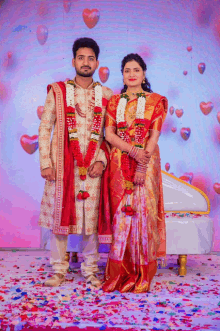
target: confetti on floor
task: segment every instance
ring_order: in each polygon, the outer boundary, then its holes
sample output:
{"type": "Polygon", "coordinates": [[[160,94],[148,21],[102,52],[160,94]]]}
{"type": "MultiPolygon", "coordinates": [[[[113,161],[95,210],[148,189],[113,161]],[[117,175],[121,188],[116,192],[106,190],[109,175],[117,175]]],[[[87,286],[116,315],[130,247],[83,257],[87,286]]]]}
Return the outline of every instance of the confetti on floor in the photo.
{"type": "MultiPolygon", "coordinates": [[[[188,256],[187,269],[187,274],[184,278],[177,275],[177,256],[168,256],[168,264],[166,268],[158,270],[153,282],[150,293],[138,294],[127,293],[123,294],[118,292],[104,293],[101,289],[97,289],[87,286],[80,272],[80,263],[71,264],[65,283],[57,288],[49,288],[42,285],[45,279],[52,274],[52,269],[49,263],[49,251],[28,251],[24,252],[18,251],[5,251],[0,253],[0,330],[12,331],[29,330],[60,330],[64,328],[68,331],[84,329],[89,331],[98,330],[128,330],[132,331],[151,330],[220,330],[220,256],[214,255],[200,255],[188,256]]],[[[104,267],[102,262],[100,269],[99,277],[103,280],[104,267]]]]}

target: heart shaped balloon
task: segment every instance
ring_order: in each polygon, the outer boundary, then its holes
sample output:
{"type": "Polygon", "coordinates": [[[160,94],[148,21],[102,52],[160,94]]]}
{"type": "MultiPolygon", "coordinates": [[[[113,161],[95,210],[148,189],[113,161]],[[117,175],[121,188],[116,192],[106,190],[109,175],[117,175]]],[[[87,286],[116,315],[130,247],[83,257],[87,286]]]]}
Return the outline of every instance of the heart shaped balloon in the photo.
{"type": "Polygon", "coordinates": [[[189,128],[182,128],[180,131],[181,136],[184,140],[188,140],[190,136],[191,132],[191,129],[189,128]]]}
{"type": "Polygon", "coordinates": [[[204,115],[208,115],[212,110],[214,106],[212,102],[204,103],[206,102],[201,102],[200,104],[200,108],[201,110],[204,115]]]}
{"type": "Polygon", "coordinates": [[[188,46],[187,49],[188,52],[191,52],[192,50],[192,46],[188,46]]]}
{"type": "Polygon", "coordinates": [[[213,186],[214,189],[217,194],[220,194],[220,183],[215,183],[213,186]]]}
{"type": "Polygon", "coordinates": [[[22,135],[20,139],[20,141],[21,145],[25,151],[29,154],[33,154],[38,148],[38,135],[35,135],[31,137],[27,135],[22,135]]]}
{"type": "Polygon", "coordinates": [[[98,22],[100,17],[100,14],[98,10],[97,9],[93,9],[91,10],[87,8],[83,10],[83,19],[88,28],[92,29],[98,22]]]}
{"type": "Polygon", "coordinates": [[[174,134],[175,133],[177,129],[176,127],[172,127],[171,130],[174,134]]]}
{"type": "Polygon", "coordinates": [[[217,114],[217,118],[220,125],[220,110],[217,114]]]}
{"type": "Polygon", "coordinates": [[[183,109],[176,109],[175,113],[178,118],[181,118],[183,114],[183,109]]]}
{"type": "Polygon", "coordinates": [[[168,172],[170,168],[170,164],[168,163],[166,163],[165,166],[166,171],[168,172]]]}
{"type": "Polygon", "coordinates": [[[71,5],[72,0],[63,0],[63,4],[65,12],[68,13],[70,11],[71,5]]]}
{"type": "Polygon", "coordinates": [[[7,57],[10,59],[11,58],[13,53],[10,51],[7,53],[7,57]]]}
{"type": "Polygon", "coordinates": [[[37,35],[38,43],[39,41],[40,45],[44,45],[46,43],[48,36],[48,30],[46,26],[44,25],[39,25],[37,28],[37,35]]]}
{"type": "Polygon", "coordinates": [[[188,74],[188,71],[183,71],[183,74],[186,75],[188,74]]]}
{"type": "Polygon", "coordinates": [[[199,63],[198,68],[199,73],[202,74],[204,73],[206,67],[205,63],[199,63]]]}
{"type": "Polygon", "coordinates": [[[104,83],[108,80],[110,72],[108,68],[109,67],[100,67],[99,70],[99,77],[102,83],[104,83]]]}
{"type": "Polygon", "coordinates": [[[170,114],[173,115],[174,111],[174,107],[172,105],[169,109],[170,114]]]}
{"type": "Polygon", "coordinates": [[[41,119],[42,114],[44,110],[44,106],[38,106],[37,111],[38,118],[41,119]]]}
{"type": "Polygon", "coordinates": [[[184,173],[184,175],[179,177],[180,179],[187,182],[191,184],[193,177],[193,173],[184,173]]]}

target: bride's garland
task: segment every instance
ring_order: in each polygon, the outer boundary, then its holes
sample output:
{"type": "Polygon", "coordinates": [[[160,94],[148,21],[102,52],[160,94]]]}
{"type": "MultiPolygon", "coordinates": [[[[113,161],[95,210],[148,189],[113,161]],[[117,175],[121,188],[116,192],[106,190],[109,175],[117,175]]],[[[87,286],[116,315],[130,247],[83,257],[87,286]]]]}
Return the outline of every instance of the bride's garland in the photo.
{"type": "MultiPolygon", "coordinates": [[[[80,147],[77,131],[75,107],[75,86],[74,82],[70,80],[66,85],[66,91],[67,113],[67,125],[69,136],[69,138],[74,156],[77,162],[77,166],[79,167],[79,175],[81,180],[83,181],[86,179],[87,171],[95,154],[96,150],[99,140],[101,131],[102,113],[102,87],[100,83],[94,83],[93,87],[95,91],[95,102],[94,115],[90,139],[88,147],[86,154],[84,158],[82,153],[80,147]]],[[[89,197],[89,193],[81,189],[76,197],[80,200],[84,200],[89,197]]]]}
{"type": "MultiPolygon", "coordinates": [[[[136,115],[135,124],[135,146],[139,148],[144,148],[145,129],[145,120],[144,115],[145,111],[146,97],[145,93],[137,93],[137,98],[138,98],[136,115]]],[[[128,152],[122,151],[121,158],[121,164],[123,176],[125,180],[125,193],[131,195],[133,191],[134,187],[133,180],[134,182],[134,177],[137,165],[137,163],[134,158],[131,158],[128,154],[128,152]]],[[[117,108],[116,120],[117,124],[118,133],[119,137],[131,145],[132,144],[131,139],[129,132],[127,123],[125,119],[125,111],[126,107],[129,97],[127,94],[122,94],[117,108]]],[[[130,204],[126,204],[122,209],[122,211],[131,216],[134,214],[134,210],[132,208],[130,204]]]]}

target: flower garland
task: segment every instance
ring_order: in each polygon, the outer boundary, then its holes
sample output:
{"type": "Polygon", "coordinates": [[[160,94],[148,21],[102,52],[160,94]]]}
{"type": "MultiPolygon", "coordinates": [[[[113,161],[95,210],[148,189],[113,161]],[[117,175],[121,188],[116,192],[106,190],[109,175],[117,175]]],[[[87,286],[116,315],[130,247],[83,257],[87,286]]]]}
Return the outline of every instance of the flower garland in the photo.
{"type": "MultiPolygon", "coordinates": [[[[102,113],[102,87],[100,83],[94,83],[93,87],[95,91],[95,102],[94,115],[90,139],[87,151],[84,159],[81,151],[77,132],[77,128],[75,108],[75,85],[73,81],[67,81],[66,88],[67,115],[67,125],[69,137],[70,142],[74,156],[77,162],[77,166],[79,167],[79,175],[81,180],[83,181],[86,179],[87,171],[95,154],[98,143],[100,136],[101,131],[102,113]]],[[[81,189],[77,197],[80,200],[84,200],[89,197],[89,193],[81,189]]]]}
{"type": "MultiPolygon", "coordinates": [[[[135,124],[135,146],[139,148],[144,148],[145,128],[145,120],[144,115],[145,111],[146,97],[145,93],[137,93],[137,97],[138,99],[136,115],[135,124]]],[[[130,157],[126,151],[122,151],[121,158],[121,164],[123,176],[125,180],[125,193],[131,195],[133,191],[134,187],[133,180],[134,182],[134,177],[137,165],[135,159],[130,157]]],[[[117,108],[116,120],[118,132],[119,137],[131,145],[131,138],[128,131],[128,127],[127,123],[125,119],[125,111],[126,107],[129,97],[127,94],[122,94],[117,108]]],[[[126,204],[126,205],[122,207],[122,211],[126,213],[126,215],[132,216],[136,212],[132,208],[130,204],[126,204]]]]}

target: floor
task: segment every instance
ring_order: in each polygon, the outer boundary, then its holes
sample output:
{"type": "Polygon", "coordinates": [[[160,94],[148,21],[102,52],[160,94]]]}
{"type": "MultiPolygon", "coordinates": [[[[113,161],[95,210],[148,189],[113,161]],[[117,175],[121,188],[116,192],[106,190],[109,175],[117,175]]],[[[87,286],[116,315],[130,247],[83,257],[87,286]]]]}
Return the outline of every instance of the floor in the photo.
{"type": "MultiPolygon", "coordinates": [[[[119,329],[126,330],[220,330],[220,256],[214,255],[196,255],[188,257],[187,274],[184,278],[177,275],[177,256],[168,256],[167,268],[159,269],[154,279],[150,293],[138,294],[127,293],[122,295],[118,292],[105,293],[101,290],[86,286],[80,272],[80,263],[71,264],[69,272],[65,283],[60,288],[49,288],[43,286],[43,282],[53,272],[49,263],[49,251],[0,251],[0,330],[15,331],[37,328],[40,330],[46,327],[50,329],[74,327],[78,329],[90,330],[115,330],[119,329]]],[[[103,279],[105,260],[104,254],[101,261],[99,278],[103,279]]]]}

